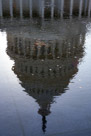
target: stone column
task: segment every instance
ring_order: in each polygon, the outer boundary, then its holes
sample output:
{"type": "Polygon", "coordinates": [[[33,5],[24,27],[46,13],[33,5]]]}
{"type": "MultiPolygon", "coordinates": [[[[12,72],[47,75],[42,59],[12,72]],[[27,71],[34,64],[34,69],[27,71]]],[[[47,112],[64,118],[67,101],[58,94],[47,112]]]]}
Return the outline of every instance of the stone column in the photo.
{"type": "Polygon", "coordinates": [[[2,0],[0,0],[0,17],[4,16],[3,15],[2,3],[2,0]]]}
{"type": "Polygon", "coordinates": [[[40,54],[40,46],[38,45],[37,49],[38,47],[38,51],[37,58],[39,58],[40,54]]]}
{"type": "Polygon", "coordinates": [[[51,18],[55,17],[54,16],[54,0],[51,0],[51,18]]]}
{"type": "Polygon", "coordinates": [[[32,18],[32,15],[33,10],[32,6],[33,8],[32,1],[33,0],[29,0],[29,8],[30,14],[30,18],[32,18]]]}
{"type": "Polygon", "coordinates": [[[10,16],[13,17],[13,0],[11,0],[9,1],[10,11],[10,16]]]}
{"type": "Polygon", "coordinates": [[[60,14],[61,18],[63,18],[64,10],[64,0],[61,0],[61,10],[60,14]]]}
{"type": "Polygon", "coordinates": [[[20,0],[20,16],[22,19],[23,15],[23,0],[20,0]]]}
{"type": "Polygon", "coordinates": [[[44,7],[45,9],[44,4],[44,0],[40,1],[42,2],[41,5],[41,17],[44,18],[44,12],[45,11],[44,7]]]}
{"type": "Polygon", "coordinates": [[[88,9],[88,17],[90,17],[91,15],[91,0],[89,0],[88,9]]]}
{"type": "Polygon", "coordinates": [[[79,4],[80,2],[79,7],[79,18],[81,18],[82,13],[83,1],[84,0],[79,0],[79,4]]]}
{"type": "Polygon", "coordinates": [[[72,16],[73,12],[73,1],[75,0],[70,0],[70,16],[72,16]]]}
{"type": "Polygon", "coordinates": [[[41,7],[40,9],[41,4],[41,0],[39,0],[38,4],[39,16],[41,16],[41,7]]]}
{"type": "Polygon", "coordinates": [[[86,16],[87,8],[88,4],[87,6],[88,0],[85,0],[84,3],[84,13],[86,16]]]}
{"type": "Polygon", "coordinates": [[[47,59],[47,50],[48,46],[47,43],[48,45],[48,41],[45,46],[45,59],[47,59]]]}

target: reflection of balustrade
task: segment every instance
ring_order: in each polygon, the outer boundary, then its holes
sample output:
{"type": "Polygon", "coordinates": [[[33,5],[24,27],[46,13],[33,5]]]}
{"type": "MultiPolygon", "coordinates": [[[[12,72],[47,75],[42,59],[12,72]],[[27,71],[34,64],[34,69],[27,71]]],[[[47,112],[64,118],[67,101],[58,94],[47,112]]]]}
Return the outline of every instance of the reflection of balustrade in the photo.
{"type": "Polygon", "coordinates": [[[90,18],[91,12],[91,0],[49,0],[51,1],[46,0],[26,0],[27,1],[23,0],[0,0],[0,15],[1,17],[6,14],[7,15],[8,15],[12,17],[16,14],[20,15],[21,19],[24,16],[28,16],[28,15],[32,18],[34,14],[35,14],[43,18],[47,16],[50,16],[52,18],[55,16],[59,16],[59,14],[62,19],[63,16],[67,16],[78,15],[80,18],[83,15],[88,15],[90,18]],[[37,5],[36,2],[36,1],[37,1],[37,5]]]}
{"type": "Polygon", "coordinates": [[[13,38],[12,36],[8,36],[8,46],[9,50],[13,52],[15,54],[21,57],[21,56],[23,57],[35,59],[61,59],[63,57],[67,58],[68,57],[76,56],[76,54],[79,54],[83,47],[82,47],[84,40],[85,39],[81,39],[78,37],[74,37],[76,38],[71,41],[69,40],[70,41],[63,40],[60,44],[60,40],[55,40],[51,42],[47,41],[40,41],[29,39],[23,39],[21,36],[20,38],[15,36],[13,38]],[[12,41],[11,38],[12,37],[12,41]],[[70,46],[67,46],[68,45],[70,46]]]}

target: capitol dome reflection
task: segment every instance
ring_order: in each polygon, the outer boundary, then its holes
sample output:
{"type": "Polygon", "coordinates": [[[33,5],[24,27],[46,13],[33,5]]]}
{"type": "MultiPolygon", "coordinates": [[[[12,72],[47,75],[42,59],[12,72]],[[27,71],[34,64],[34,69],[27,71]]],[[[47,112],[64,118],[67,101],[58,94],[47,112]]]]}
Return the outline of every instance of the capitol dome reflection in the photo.
{"type": "MultiPolygon", "coordinates": [[[[78,66],[80,61],[84,54],[84,50],[85,34],[86,27],[84,24],[77,22],[73,23],[73,27],[69,22],[66,26],[70,29],[66,29],[64,24],[63,22],[59,24],[58,32],[57,31],[55,35],[52,30],[50,36],[50,31],[46,29],[46,32],[41,32],[36,28],[31,28],[35,30],[38,35],[33,35],[33,33],[29,31],[30,30],[26,27],[26,28],[21,27],[21,29],[13,30],[8,30],[7,33],[7,42],[8,40],[7,54],[15,61],[14,65],[12,69],[17,76],[20,81],[21,85],[30,96],[34,98],[39,105],[38,113],[43,116],[42,117],[42,129],[45,133],[47,123],[46,116],[48,116],[51,112],[51,104],[53,104],[56,96],[59,96],[64,93],[68,88],[68,86],[73,77],[77,74],[78,70],[78,66]],[[74,27],[74,31],[73,33],[73,29],[74,27]]],[[[54,24],[53,28],[55,24],[54,22],[54,24]]]]}

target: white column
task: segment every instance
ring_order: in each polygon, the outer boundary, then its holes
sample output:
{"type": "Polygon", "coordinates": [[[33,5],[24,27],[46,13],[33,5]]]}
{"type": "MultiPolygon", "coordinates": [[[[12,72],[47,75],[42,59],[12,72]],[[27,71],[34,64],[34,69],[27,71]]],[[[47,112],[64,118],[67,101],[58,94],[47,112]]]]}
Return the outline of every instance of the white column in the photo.
{"type": "Polygon", "coordinates": [[[83,1],[84,0],[79,0],[80,4],[79,5],[79,18],[81,18],[82,13],[83,1]]]}
{"type": "Polygon", "coordinates": [[[64,6],[64,0],[61,0],[61,13],[60,11],[61,18],[63,18],[64,6]]]}
{"type": "Polygon", "coordinates": [[[0,17],[4,16],[3,15],[2,3],[2,0],[0,0],[0,17]]]}
{"type": "Polygon", "coordinates": [[[91,0],[89,0],[88,11],[88,17],[90,17],[91,15],[91,0]]]}
{"type": "Polygon", "coordinates": [[[32,18],[33,7],[32,9],[33,6],[32,3],[32,0],[29,0],[29,4],[30,16],[32,18]]]}
{"type": "Polygon", "coordinates": [[[44,0],[41,0],[42,4],[41,2],[41,17],[44,18],[44,7],[45,9],[44,4],[44,0]]]}
{"type": "Polygon", "coordinates": [[[54,0],[51,0],[51,18],[55,17],[54,16],[54,0]]]}
{"type": "Polygon", "coordinates": [[[11,3],[9,3],[10,9],[10,16],[13,17],[13,0],[8,1],[11,3]]]}
{"type": "Polygon", "coordinates": [[[70,0],[70,16],[72,16],[73,12],[73,1],[75,0],[70,0]]]}
{"type": "Polygon", "coordinates": [[[23,0],[20,0],[20,16],[22,19],[23,15],[23,0]]]}

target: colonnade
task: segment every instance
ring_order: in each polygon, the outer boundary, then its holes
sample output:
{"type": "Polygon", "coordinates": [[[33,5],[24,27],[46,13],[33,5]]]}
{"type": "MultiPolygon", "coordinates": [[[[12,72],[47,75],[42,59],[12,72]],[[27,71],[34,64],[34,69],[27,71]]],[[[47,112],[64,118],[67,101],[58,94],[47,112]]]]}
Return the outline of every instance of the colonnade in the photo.
{"type": "MultiPolygon", "coordinates": [[[[47,7],[51,8],[50,9],[50,16],[52,19],[55,15],[55,10],[57,10],[57,12],[62,19],[64,15],[67,12],[66,9],[64,9],[64,6],[67,5],[67,7],[66,8],[69,9],[69,13],[67,13],[71,18],[74,13],[76,8],[75,8],[75,4],[74,4],[76,1],[76,0],[69,0],[69,4],[66,4],[67,1],[65,0],[53,0],[49,1],[49,5],[47,2],[46,4],[46,0],[37,0],[37,8],[36,10],[38,14],[41,18],[45,18],[45,12],[47,12],[47,7]]],[[[78,13],[79,18],[81,17],[84,12],[84,15],[88,15],[89,18],[91,15],[91,0],[79,0],[79,1],[77,0],[77,3],[76,5],[78,5],[77,11],[78,13]]],[[[23,14],[24,10],[24,2],[23,0],[19,0],[18,3],[15,4],[15,0],[7,0],[7,1],[9,4],[9,11],[7,8],[6,11],[10,12],[9,13],[10,17],[14,17],[14,7],[15,5],[19,7],[19,13],[21,18],[25,15],[23,14]]],[[[29,14],[31,19],[33,17],[33,13],[35,9],[34,10],[33,0],[26,0],[26,3],[29,3],[29,6],[26,8],[29,9],[29,14]]],[[[0,17],[3,17],[3,14],[5,9],[4,7],[5,5],[4,0],[0,0],[0,17]]]]}
{"type": "Polygon", "coordinates": [[[12,36],[8,34],[8,48],[15,54],[20,55],[18,56],[23,56],[24,58],[41,59],[59,59],[63,57],[71,57],[77,54],[80,54],[81,50],[83,51],[84,40],[84,36],[83,35],[83,39],[79,39],[81,38],[79,36],[74,38],[72,41],[72,39],[66,40],[67,39],[63,40],[59,40],[47,41],[46,40],[42,41],[34,40],[30,38],[29,39],[27,38],[17,37],[13,35],[12,36]],[[69,43],[69,47],[68,45],[69,43]]]}
{"type": "Polygon", "coordinates": [[[14,66],[15,71],[21,74],[23,74],[29,77],[37,77],[35,78],[42,77],[46,78],[51,77],[59,77],[63,79],[64,78],[66,77],[64,76],[69,77],[73,72],[74,74],[77,70],[77,66],[79,58],[75,59],[74,58],[68,59],[68,58],[64,60],[66,61],[57,61],[54,65],[53,61],[50,61],[48,65],[48,63],[46,60],[45,63],[42,64],[42,63],[38,61],[37,63],[37,61],[33,62],[31,60],[31,64],[29,63],[30,61],[28,60],[21,60],[21,58],[19,58],[17,59],[19,60],[15,59],[15,68],[14,66]]]}

